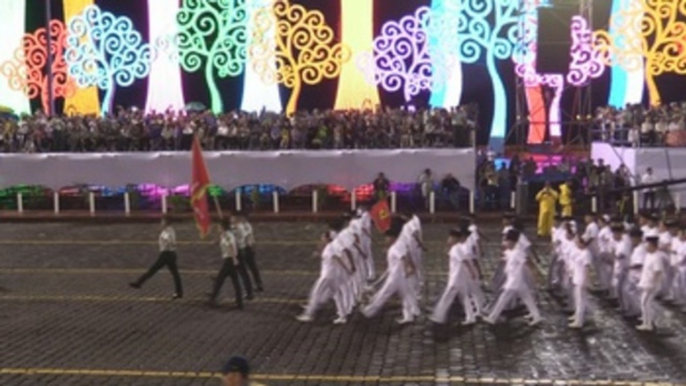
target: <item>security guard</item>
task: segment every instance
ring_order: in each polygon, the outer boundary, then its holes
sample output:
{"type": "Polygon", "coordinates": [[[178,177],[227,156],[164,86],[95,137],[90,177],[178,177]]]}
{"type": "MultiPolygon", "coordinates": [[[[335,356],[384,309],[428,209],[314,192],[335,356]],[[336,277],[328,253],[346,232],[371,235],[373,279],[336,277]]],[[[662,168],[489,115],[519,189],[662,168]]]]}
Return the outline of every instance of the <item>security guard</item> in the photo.
{"type": "Polygon", "coordinates": [[[539,203],[538,234],[539,237],[550,237],[555,213],[555,206],[558,199],[558,194],[547,181],[544,187],[536,196],[536,199],[539,203]]]}

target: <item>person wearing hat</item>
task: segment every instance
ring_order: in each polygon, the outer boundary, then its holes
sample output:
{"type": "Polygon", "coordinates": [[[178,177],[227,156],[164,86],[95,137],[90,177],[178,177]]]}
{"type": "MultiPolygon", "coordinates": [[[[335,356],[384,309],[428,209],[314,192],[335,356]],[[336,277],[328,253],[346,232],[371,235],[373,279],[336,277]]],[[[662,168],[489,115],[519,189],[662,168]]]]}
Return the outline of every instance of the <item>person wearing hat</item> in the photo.
{"type": "Polygon", "coordinates": [[[639,217],[639,223],[641,227],[641,230],[643,233],[644,240],[651,235],[658,233],[658,228],[657,224],[658,220],[658,216],[657,216],[651,212],[647,211],[643,211],[639,217]]]}
{"type": "Polygon", "coordinates": [[[355,274],[352,279],[351,285],[354,291],[356,301],[360,301],[366,283],[367,277],[367,261],[368,257],[362,246],[362,241],[364,237],[364,232],[362,220],[359,214],[355,211],[351,213],[351,217],[347,227],[351,232],[352,236],[350,249],[353,257],[356,270],[355,274]]]}
{"type": "Polygon", "coordinates": [[[588,243],[588,249],[592,256],[592,263],[598,283],[600,291],[607,291],[609,288],[609,278],[606,265],[603,261],[600,254],[599,237],[600,229],[597,222],[595,213],[587,213],[584,217],[586,225],[583,235],[583,239],[588,243]]]}
{"type": "Polygon", "coordinates": [[[483,279],[483,272],[478,259],[483,255],[483,247],[481,241],[482,238],[488,241],[481,231],[479,229],[476,223],[476,219],[474,214],[468,214],[463,217],[463,221],[462,228],[465,228],[469,233],[467,240],[467,242],[470,246],[474,268],[477,270],[479,281],[483,279]]]}
{"type": "Polygon", "coordinates": [[[591,255],[588,249],[588,242],[581,236],[577,236],[575,241],[576,245],[576,249],[572,253],[570,257],[570,266],[571,282],[573,286],[574,302],[574,314],[570,318],[569,328],[578,329],[582,328],[584,324],[588,301],[587,286],[588,271],[591,264],[591,255]]]}
{"type": "Polygon", "coordinates": [[[133,288],[140,289],[142,285],[162,268],[166,266],[169,270],[173,278],[175,288],[175,292],[172,296],[173,299],[183,298],[183,292],[181,278],[178,270],[176,248],[176,234],[172,224],[171,217],[164,215],[161,221],[161,231],[158,239],[158,243],[160,252],[157,259],[145,274],[135,281],[128,284],[133,288]]]}
{"type": "Polygon", "coordinates": [[[535,303],[534,298],[529,287],[525,282],[524,272],[527,258],[526,253],[522,249],[517,247],[520,235],[519,231],[513,229],[509,231],[505,237],[505,248],[504,257],[506,266],[504,270],[506,277],[503,287],[503,291],[499,296],[491,312],[484,320],[486,322],[490,324],[495,324],[500,315],[507,305],[516,299],[521,300],[528,310],[531,318],[529,325],[533,326],[539,324],[542,320],[540,313],[535,303]]]}
{"type": "Polygon", "coordinates": [[[223,386],[264,386],[264,385],[250,381],[251,370],[248,362],[244,357],[234,356],[227,361],[222,368],[222,378],[223,386]]]}
{"type": "Polygon", "coordinates": [[[360,205],[357,212],[360,219],[362,234],[360,243],[362,250],[366,256],[365,263],[366,261],[366,276],[365,280],[372,281],[376,278],[376,270],[372,247],[372,220],[371,215],[367,207],[363,205],[360,205]]]}
{"type": "Polygon", "coordinates": [[[658,244],[659,242],[659,237],[651,236],[646,239],[646,253],[641,270],[640,278],[638,284],[641,294],[640,304],[641,306],[642,324],[636,327],[640,331],[652,331],[654,327],[655,315],[655,310],[654,306],[655,298],[660,289],[664,271],[664,259],[663,252],[659,250],[658,244]]]}
{"type": "Polygon", "coordinates": [[[405,221],[400,234],[399,239],[405,246],[409,254],[413,261],[413,265],[416,273],[409,280],[414,291],[419,300],[421,297],[421,288],[424,283],[422,252],[426,250],[423,240],[421,222],[418,216],[409,212],[401,214],[402,220],[405,221]]]}
{"type": "Polygon", "coordinates": [[[561,287],[560,286],[562,282],[562,277],[561,275],[563,271],[564,263],[561,257],[561,249],[562,243],[566,235],[566,227],[560,214],[556,214],[554,218],[554,223],[551,236],[551,247],[550,252],[551,258],[548,272],[547,285],[549,292],[561,287]]]}
{"type": "Polygon", "coordinates": [[[448,238],[449,253],[448,251],[449,263],[449,272],[447,285],[442,295],[434,308],[433,314],[429,319],[435,323],[444,324],[447,320],[448,313],[456,295],[460,298],[465,314],[465,319],[462,324],[467,325],[476,323],[476,315],[480,314],[482,305],[481,303],[472,291],[474,287],[472,283],[478,279],[477,273],[472,264],[472,260],[470,256],[472,255],[471,246],[467,241],[469,235],[469,231],[465,229],[451,229],[448,238]]]}
{"type": "MultiPolygon", "coordinates": [[[[361,298],[363,286],[359,279],[358,271],[363,259],[360,254],[358,230],[356,225],[351,223],[349,216],[344,216],[344,227],[336,236],[332,242],[335,254],[345,258],[341,261],[346,264],[347,268],[352,274],[346,277],[341,284],[341,288],[343,292],[344,302],[347,308],[345,314],[349,315],[359,299],[361,298]]],[[[343,323],[342,319],[338,322],[343,323]]]]}
{"type": "MultiPolygon", "coordinates": [[[[311,290],[308,302],[303,313],[296,317],[297,320],[305,323],[313,321],[317,310],[324,304],[333,298],[336,307],[338,318],[332,323],[337,324],[345,324],[350,310],[352,309],[352,305],[348,304],[351,300],[347,295],[347,284],[354,273],[354,266],[351,261],[346,261],[341,252],[338,245],[333,242],[335,237],[331,232],[325,232],[322,236],[322,242],[325,246],[321,253],[321,266],[320,275],[312,290],[311,290]]],[[[342,223],[332,223],[332,230],[340,230],[342,223]]]]}
{"type": "Polygon", "coordinates": [[[222,231],[219,242],[223,263],[221,268],[214,282],[213,289],[210,295],[209,300],[210,306],[216,306],[216,299],[227,277],[231,279],[234,289],[236,305],[239,310],[243,310],[243,301],[241,287],[239,281],[236,267],[240,264],[238,257],[238,249],[236,245],[235,237],[231,231],[231,225],[229,220],[225,219],[221,222],[222,231]]]}
{"type": "Polygon", "coordinates": [[[635,228],[629,231],[629,235],[633,248],[631,256],[629,260],[629,269],[627,283],[624,289],[628,307],[625,316],[634,317],[639,315],[641,310],[640,303],[640,292],[638,288],[638,283],[641,276],[641,272],[647,250],[647,244],[643,241],[645,237],[640,228],[635,228]]]}
{"type": "Polygon", "coordinates": [[[548,237],[550,236],[553,224],[553,220],[555,213],[555,206],[558,199],[558,193],[554,190],[549,182],[546,182],[542,190],[539,191],[536,196],[536,200],[539,204],[539,213],[538,218],[537,233],[539,237],[548,237]]]}
{"type": "Polygon", "coordinates": [[[630,237],[626,234],[624,224],[620,223],[615,223],[611,224],[612,238],[610,245],[611,254],[613,262],[613,272],[611,284],[610,297],[618,300],[620,311],[625,312],[630,309],[626,298],[624,288],[626,284],[627,272],[632,251],[632,246],[630,237]]]}
{"type": "Polygon", "coordinates": [[[572,187],[572,181],[567,181],[560,185],[559,203],[561,207],[562,216],[573,216],[573,195],[571,187],[572,187]]]}
{"type": "Polygon", "coordinates": [[[611,286],[613,260],[611,254],[611,242],[612,238],[611,221],[612,219],[610,215],[606,214],[598,217],[598,223],[599,229],[597,241],[598,247],[598,255],[597,259],[598,268],[598,272],[602,272],[603,277],[599,277],[599,281],[603,284],[600,287],[609,291],[611,286]]]}
{"type": "Polygon", "coordinates": [[[385,240],[388,247],[387,256],[387,273],[383,285],[366,306],[362,307],[361,312],[365,317],[370,318],[376,315],[390,298],[394,295],[398,295],[402,301],[403,317],[396,322],[402,325],[414,322],[415,317],[419,315],[419,307],[416,294],[411,284],[411,278],[416,275],[416,271],[413,260],[405,242],[399,239],[402,230],[399,226],[394,226],[385,233],[385,240]]]}

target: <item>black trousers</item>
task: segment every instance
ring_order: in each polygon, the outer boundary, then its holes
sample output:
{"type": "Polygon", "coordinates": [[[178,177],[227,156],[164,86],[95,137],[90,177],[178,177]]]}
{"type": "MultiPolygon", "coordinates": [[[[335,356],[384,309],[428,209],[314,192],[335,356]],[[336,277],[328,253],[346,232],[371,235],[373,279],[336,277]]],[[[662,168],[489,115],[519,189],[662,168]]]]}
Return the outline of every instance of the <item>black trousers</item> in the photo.
{"type": "Polygon", "coordinates": [[[262,282],[259,270],[256,263],[255,257],[255,253],[253,247],[249,246],[242,250],[244,255],[244,262],[247,269],[249,270],[253,280],[258,290],[262,290],[262,282]]]}
{"type": "Polygon", "coordinates": [[[232,284],[234,288],[236,303],[239,309],[243,309],[243,301],[242,292],[238,277],[237,268],[234,264],[234,260],[231,258],[225,258],[215,281],[211,296],[209,301],[215,301],[227,277],[231,279],[232,284]]]}
{"type": "Polygon", "coordinates": [[[246,269],[246,260],[245,256],[244,249],[240,249],[238,254],[239,266],[235,268],[237,268],[237,272],[239,277],[247,296],[252,296],[253,291],[252,290],[252,284],[249,276],[246,269]]]}
{"type": "Polygon", "coordinates": [[[650,209],[653,210],[655,209],[655,203],[656,195],[654,191],[647,191],[644,193],[643,202],[643,209],[648,209],[648,203],[650,203],[650,209]]]}
{"type": "Polygon", "coordinates": [[[175,291],[177,295],[182,296],[183,292],[181,280],[177,264],[177,256],[176,252],[170,251],[165,251],[160,253],[158,258],[144,275],[143,275],[135,282],[139,285],[141,285],[154,275],[161,269],[166,266],[169,270],[173,278],[175,287],[175,291]]]}

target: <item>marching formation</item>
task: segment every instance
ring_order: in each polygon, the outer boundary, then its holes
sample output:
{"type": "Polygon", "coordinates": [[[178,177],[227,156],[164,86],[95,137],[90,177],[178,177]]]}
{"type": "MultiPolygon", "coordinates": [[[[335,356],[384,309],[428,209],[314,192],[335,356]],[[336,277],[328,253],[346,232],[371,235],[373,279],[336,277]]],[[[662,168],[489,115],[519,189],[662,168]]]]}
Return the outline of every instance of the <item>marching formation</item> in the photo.
{"type": "MultiPolygon", "coordinates": [[[[569,329],[583,328],[588,314],[588,292],[593,277],[597,292],[616,303],[623,316],[640,320],[636,328],[643,331],[653,331],[656,322],[655,299],[682,304],[686,299],[686,226],[679,227],[676,219],[659,220],[654,214],[643,213],[637,225],[607,216],[585,215],[583,223],[578,223],[570,216],[554,216],[549,257],[547,289],[564,303],[569,314],[569,329]]],[[[345,324],[357,306],[364,317],[375,317],[394,294],[401,300],[403,316],[396,321],[400,324],[412,323],[421,315],[422,289],[424,282],[423,254],[427,251],[423,241],[421,222],[415,214],[404,213],[394,220],[385,234],[387,270],[377,279],[374,274],[371,241],[372,223],[368,211],[361,209],[344,219],[333,222],[322,236],[320,248],[314,253],[321,257],[321,271],[304,312],[296,318],[302,322],[313,322],[317,310],[332,299],[335,304],[338,315],[333,324],[345,324]]],[[[529,326],[539,325],[543,320],[536,303],[536,282],[534,278],[534,263],[541,263],[542,257],[524,232],[521,223],[514,214],[506,213],[503,218],[502,257],[489,284],[485,283],[479,259],[483,254],[482,235],[472,216],[465,217],[458,226],[448,232],[445,252],[450,263],[446,286],[427,318],[436,324],[446,324],[453,302],[457,299],[465,315],[463,325],[475,324],[479,318],[490,324],[498,323],[504,311],[525,306],[529,326]],[[493,296],[488,302],[484,289],[492,292],[493,296]]]]}
{"type": "MultiPolygon", "coordinates": [[[[569,314],[569,328],[582,329],[588,317],[588,292],[593,277],[595,291],[617,305],[617,309],[623,316],[640,320],[636,328],[643,331],[652,331],[656,323],[656,299],[686,306],[686,226],[671,218],[660,218],[646,211],[640,215],[638,225],[605,215],[586,214],[582,224],[570,216],[554,216],[551,237],[548,267],[547,290],[563,302],[569,314]]],[[[426,271],[423,262],[426,249],[419,216],[405,212],[380,227],[377,210],[360,209],[329,223],[314,254],[321,259],[320,275],[311,291],[303,312],[296,319],[302,322],[313,322],[319,309],[331,300],[335,304],[337,316],[333,324],[346,324],[356,309],[369,319],[378,314],[392,297],[397,296],[402,303],[402,317],[396,321],[400,324],[414,323],[422,314],[421,304],[426,271]],[[383,231],[386,245],[386,270],[377,277],[372,247],[373,224],[383,231]]],[[[490,283],[486,283],[479,260],[483,255],[482,240],[486,238],[478,229],[474,216],[465,216],[457,227],[449,230],[445,252],[449,268],[445,287],[427,318],[436,324],[445,324],[456,298],[464,313],[463,325],[475,324],[479,318],[490,324],[496,324],[504,311],[524,306],[528,325],[534,326],[544,321],[536,303],[535,263],[541,263],[542,257],[523,231],[522,223],[513,213],[503,215],[502,243],[503,251],[490,283]],[[485,292],[493,293],[489,301],[485,292]]],[[[208,295],[210,306],[217,306],[216,300],[227,277],[232,281],[238,309],[243,309],[243,299],[253,299],[253,290],[262,291],[263,287],[253,248],[255,243],[254,232],[245,215],[239,212],[222,222],[218,242],[223,263],[208,295]]],[[[164,217],[159,241],[160,255],[150,269],[130,286],[138,289],[161,268],[168,267],[174,279],[175,290],[173,298],[184,297],[176,260],[176,236],[169,218],[164,217]]],[[[385,210],[383,216],[389,221],[389,215],[385,210]]]]}

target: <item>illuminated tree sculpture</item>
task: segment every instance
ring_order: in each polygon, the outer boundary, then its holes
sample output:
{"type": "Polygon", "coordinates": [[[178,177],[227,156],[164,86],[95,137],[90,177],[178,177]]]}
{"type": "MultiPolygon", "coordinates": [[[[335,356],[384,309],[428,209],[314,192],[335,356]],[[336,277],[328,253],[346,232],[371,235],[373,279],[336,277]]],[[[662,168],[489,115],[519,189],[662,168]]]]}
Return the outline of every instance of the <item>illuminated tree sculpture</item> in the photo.
{"type": "Polygon", "coordinates": [[[254,36],[250,49],[250,53],[253,69],[260,74],[264,81],[281,83],[292,90],[286,111],[290,115],[295,112],[303,84],[316,85],[326,78],[332,79],[340,74],[343,63],[349,61],[351,57],[350,48],[340,43],[334,43],[334,32],[325,22],[324,15],[318,11],[308,10],[301,6],[292,4],[287,0],[275,0],[273,7],[261,10],[256,13],[254,21],[254,36]],[[276,31],[276,46],[273,45],[271,31],[276,31]],[[276,69],[272,65],[277,62],[276,69]]]}
{"type": "Polygon", "coordinates": [[[75,17],[69,22],[67,43],[66,58],[69,68],[69,75],[75,79],[80,87],[96,86],[105,92],[101,107],[102,114],[108,114],[111,110],[116,87],[128,87],[137,79],[144,79],[150,71],[151,53],[150,46],[142,41],[141,35],[133,29],[131,19],[124,17],[118,17],[108,12],[102,12],[98,6],[88,6],[80,15],[75,17]]]}
{"type": "Polygon", "coordinates": [[[616,36],[621,36],[621,42],[607,31],[601,30],[594,32],[594,41],[597,50],[603,54],[605,65],[618,65],[628,70],[639,68],[641,64],[645,62],[645,80],[649,90],[650,104],[655,105],[661,104],[661,97],[655,81],[656,77],[670,72],[686,76],[686,52],[680,49],[682,43],[686,38],[686,23],[679,20],[679,15],[686,16],[686,2],[670,0],[642,0],[641,2],[616,14],[611,22],[617,32],[616,36]]]}
{"type": "Polygon", "coordinates": [[[359,65],[370,81],[381,86],[385,90],[391,92],[399,91],[402,87],[404,97],[407,102],[424,90],[430,90],[435,81],[428,33],[431,14],[431,10],[427,7],[419,7],[414,14],[405,16],[398,21],[389,21],[382,26],[381,34],[374,39],[373,46],[373,52],[360,55],[359,65]]]}
{"type": "Polygon", "coordinates": [[[448,108],[459,105],[461,100],[463,83],[462,64],[459,59],[459,34],[460,0],[432,0],[431,7],[431,15],[427,29],[433,68],[433,75],[434,79],[431,92],[430,106],[440,108],[448,108]]]}
{"type": "Polygon", "coordinates": [[[461,0],[460,8],[459,35],[459,44],[460,60],[464,63],[475,63],[484,56],[490,76],[494,94],[494,113],[491,130],[491,139],[496,138],[499,146],[504,138],[507,119],[507,98],[503,82],[498,72],[497,65],[497,60],[504,60],[510,58],[513,54],[514,48],[519,40],[518,36],[521,32],[517,26],[520,0],[502,0],[494,1],[472,0],[461,0]]]}
{"type": "Polygon", "coordinates": [[[195,72],[204,66],[204,76],[210,92],[212,112],[219,113],[223,111],[223,104],[219,90],[216,83],[215,72],[222,78],[238,76],[244,71],[247,55],[247,21],[249,13],[244,0],[184,0],[177,16],[177,20],[179,24],[179,34],[177,40],[181,65],[186,71],[195,72]]]}
{"type": "Polygon", "coordinates": [[[587,84],[593,79],[600,77],[603,73],[605,68],[602,53],[594,49],[593,44],[593,33],[589,28],[587,20],[581,16],[577,15],[572,18],[571,31],[572,37],[571,60],[568,74],[566,78],[569,83],[575,86],[582,86],[587,84]]]}
{"type": "Polygon", "coordinates": [[[13,60],[3,63],[0,67],[0,73],[7,78],[10,88],[21,91],[30,98],[41,97],[43,112],[54,114],[50,109],[49,92],[49,70],[53,75],[52,84],[53,98],[68,97],[74,94],[76,86],[73,80],[67,76],[67,67],[64,55],[66,40],[66,32],[64,23],[54,19],[50,23],[50,31],[51,35],[50,50],[52,57],[51,69],[48,69],[47,32],[45,28],[41,28],[30,34],[26,34],[22,40],[22,46],[16,49],[13,60]]]}

